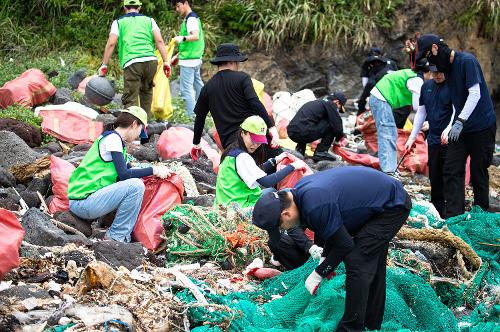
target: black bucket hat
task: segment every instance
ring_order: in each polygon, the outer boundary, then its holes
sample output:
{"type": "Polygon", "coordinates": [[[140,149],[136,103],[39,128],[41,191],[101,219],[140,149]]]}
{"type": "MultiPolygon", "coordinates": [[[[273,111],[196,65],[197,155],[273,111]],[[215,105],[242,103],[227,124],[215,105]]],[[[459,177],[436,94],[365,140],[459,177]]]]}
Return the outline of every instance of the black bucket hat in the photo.
{"type": "Polygon", "coordinates": [[[217,48],[216,56],[210,62],[215,65],[216,65],[222,62],[244,62],[249,58],[241,53],[238,45],[228,43],[226,44],[220,44],[217,48]]]}

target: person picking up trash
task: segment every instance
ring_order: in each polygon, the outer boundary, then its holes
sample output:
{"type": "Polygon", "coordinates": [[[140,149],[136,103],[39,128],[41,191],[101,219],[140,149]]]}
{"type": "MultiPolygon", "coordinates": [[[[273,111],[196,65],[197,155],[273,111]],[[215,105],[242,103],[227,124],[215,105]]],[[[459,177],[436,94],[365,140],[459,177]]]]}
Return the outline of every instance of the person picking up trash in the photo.
{"type": "Polygon", "coordinates": [[[171,172],[166,166],[155,166],[147,168],[135,169],[127,164],[127,159],[125,143],[130,143],[137,139],[143,128],[147,123],[147,114],[143,109],[137,106],[131,106],[121,112],[114,124],[109,126],[95,141],[80,164],[73,172],[69,180],[68,191],[68,196],[70,204],[70,211],[82,219],[91,220],[98,218],[116,210],[116,216],[111,226],[106,233],[105,239],[126,242],[131,242],[131,233],[134,228],[142,203],[145,187],[143,182],[140,178],[153,175],[163,178],[169,177],[171,172]]]}
{"type": "MultiPolygon", "coordinates": [[[[196,115],[194,126],[193,148],[191,154],[194,160],[198,159],[202,152],[199,145],[208,112],[212,115],[223,149],[227,149],[229,145],[238,139],[240,125],[245,119],[253,115],[260,116],[265,122],[271,136],[271,147],[279,148],[279,137],[272,118],[270,118],[264,106],[257,96],[251,79],[249,75],[239,70],[239,63],[248,60],[247,56],[241,54],[238,46],[234,44],[222,44],[217,47],[216,57],[210,62],[218,67],[218,71],[206,84],[202,89],[194,111],[196,115]]],[[[275,156],[283,151],[270,151],[266,148],[267,157],[275,156]]]]}
{"type": "Polygon", "coordinates": [[[296,151],[305,156],[306,145],[320,138],[322,142],[318,144],[313,156],[313,161],[328,160],[336,160],[335,155],[328,153],[335,138],[338,141],[345,140],[345,136],[343,130],[343,123],[341,118],[339,112],[345,113],[344,105],[346,101],[346,97],[339,91],[329,95],[323,99],[311,101],[304,104],[290,122],[287,128],[288,135],[290,139],[297,143],[296,151]]]}
{"type": "Polygon", "coordinates": [[[474,195],[474,205],[478,205],[484,210],[489,210],[489,176],[488,169],[491,164],[495,147],[496,123],[496,116],[491,97],[480,65],[476,57],[470,53],[454,51],[438,36],[431,34],[426,34],[417,39],[417,59],[426,59],[437,67],[439,71],[444,72],[454,110],[454,117],[443,133],[443,141],[448,144],[445,163],[443,168],[444,180],[444,191],[446,203],[446,210],[445,217],[449,218],[465,213],[465,189],[464,185],[466,160],[470,155],[470,165],[471,179],[474,195]]]}
{"type": "Polygon", "coordinates": [[[445,81],[445,74],[437,70],[436,66],[431,65],[430,70],[432,74],[432,79],[425,82],[421,89],[419,106],[413,124],[413,129],[405,145],[405,154],[413,148],[415,140],[425,121],[428,121],[429,127],[427,139],[428,147],[428,156],[429,176],[431,187],[431,201],[442,218],[445,218],[445,203],[443,179],[443,168],[446,158],[447,145],[441,145],[441,136],[450,121],[453,117],[453,112],[449,89],[445,81]]]}
{"type": "Polygon", "coordinates": [[[189,0],[171,0],[175,8],[176,12],[180,14],[183,19],[178,36],[173,38],[178,45],[179,51],[171,60],[171,65],[174,66],[178,63],[180,67],[180,94],[185,103],[187,114],[190,118],[194,115],[193,111],[197,100],[203,86],[203,82],[201,77],[200,70],[202,63],[202,59],[205,49],[205,43],[201,20],[196,13],[192,11],[189,0]]]}
{"type": "Polygon", "coordinates": [[[108,69],[108,64],[116,46],[118,44],[120,66],[123,68],[124,86],[122,101],[125,108],[132,106],[139,106],[146,111],[148,117],[150,117],[154,83],[153,82],[157,67],[157,58],[155,54],[155,44],[159,51],[164,63],[164,71],[168,77],[170,74],[170,66],[168,63],[166,50],[160,29],[154,19],[140,13],[142,2],[139,0],[124,0],[123,3],[125,14],[114,21],[113,21],[107,43],[105,47],[102,64],[98,71],[98,76],[106,76],[108,69]]]}
{"type": "Polygon", "coordinates": [[[269,188],[265,190],[274,190],[274,186],[295,170],[306,169],[306,164],[301,160],[295,161],[281,170],[275,173],[276,165],[286,157],[285,152],[264,162],[264,145],[268,142],[266,137],[267,127],[265,121],[258,116],[250,116],[244,120],[239,129],[236,141],[227,147],[222,155],[217,178],[216,187],[215,204],[218,205],[228,206],[232,203],[238,203],[242,208],[253,206],[263,193],[261,187],[269,188]]]}
{"type": "Polygon", "coordinates": [[[301,179],[292,190],[266,193],[256,203],[251,220],[256,226],[276,234],[280,229],[287,230],[300,226],[308,228],[324,241],[324,249],[319,264],[306,280],[304,285],[311,295],[315,294],[324,278],[330,278],[339,264],[344,261],[346,272],[346,296],[344,313],[336,331],[349,331],[380,330],[384,313],[386,293],[386,260],[390,241],[397,233],[408,217],[411,207],[411,199],[401,183],[392,177],[371,168],[359,166],[349,166],[322,171],[301,179]]]}
{"type": "Polygon", "coordinates": [[[387,174],[394,175],[397,170],[397,153],[396,144],[398,135],[393,110],[412,105],[415,111],[418,110],[420,91],[424,81],[430,79],[429,64],[425,59],[416,63],[415,69],[404,69],[386,74],[375,86],[371,91],[369,103],[375,122],[377,130],[378,156],[381,170],[387,174]]]}

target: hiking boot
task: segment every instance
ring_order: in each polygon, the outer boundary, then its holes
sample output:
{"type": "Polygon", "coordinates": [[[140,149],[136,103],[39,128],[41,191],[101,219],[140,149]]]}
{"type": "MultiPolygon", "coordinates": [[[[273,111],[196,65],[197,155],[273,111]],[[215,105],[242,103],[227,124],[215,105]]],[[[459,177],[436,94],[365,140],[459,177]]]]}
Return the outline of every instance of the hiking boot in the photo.
{"type": "Polygon", "coordinates": [[[322,160],[331,161],[336,161],[337,159],[334,155],[327,151],[315,151],[315,152],[312,158],[315,162],[324,161],[322,160]]]}

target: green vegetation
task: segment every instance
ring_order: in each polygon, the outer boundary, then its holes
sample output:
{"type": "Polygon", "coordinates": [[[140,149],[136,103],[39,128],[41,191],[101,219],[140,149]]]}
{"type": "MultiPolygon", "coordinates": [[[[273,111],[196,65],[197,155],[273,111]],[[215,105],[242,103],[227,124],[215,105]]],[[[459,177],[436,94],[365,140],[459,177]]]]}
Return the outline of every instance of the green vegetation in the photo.
{"type": "Polygon", "coordinates": [[[42,117],[34,115],[33,111],[29,108],[19,105],[14,105],[4,109],[0,113],[0,118],[9,118],[21,121],[28,124],[32,125],[38,129],[41,129],[42,117]]]}
{"type": "Polygon", "coordinates": [[[500,0],[475,0],[469,8],[459,16],[458,21],[466,27],[469,27],[476,23],[480,23],[482,32],[485,36],[495,41],[499,40],[500,24],[500,0]]]}

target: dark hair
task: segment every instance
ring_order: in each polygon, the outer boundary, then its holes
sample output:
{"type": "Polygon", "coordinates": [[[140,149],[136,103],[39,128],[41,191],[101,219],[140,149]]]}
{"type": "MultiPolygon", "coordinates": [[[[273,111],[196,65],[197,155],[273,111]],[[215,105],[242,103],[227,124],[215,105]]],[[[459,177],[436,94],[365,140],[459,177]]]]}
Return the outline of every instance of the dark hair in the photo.
{"type": "Polygon", "coordinates": [[[172,0],[171,2],[173,6],[176,6],[177,3],[184,3],[188,2],[189,5],[189,1],[187,0],[172,0]]]}
{"type": "Polygon", "coordinates": [[[140,120],[136,117],[133,115],[129,113],[121,113],[117,118],[114,123],[106,125],[105,128],[106,131],[110,131],[120,127],[121,128],[126,128],[132,125],[135,120],[138,124],[142,124],[140,120]]]}
{"type": "Polygon", "coordinates": [[[282,190],[277,192],[279,200],[280,200],[280,212],[283,212],[284,210],[289,208],[292,204],[292,200],[293,199],[289,198],[288,192],[290,191],[286,191],[282,190]]]}
{"type": "Polygon", "coordinates": [[[261,166],[264,162],[265,153],[264,152],[264,146],[262,145],[257,148],[252,154],[248,152],[242,136],[242,133],[246,134],[248,132],[240,128],[237,133],[236,141],[232,142],[224,151],[221,157],[221,159],[220,163],[222,163],[226,156],[228,155],[231,150],[238,148],[244,151],[245,152],[250,154],[255,161],[257,165],[261,166]]]}
{"type": "Polygon", "coordinates": [[[136,5],[127,5],[129,6],[124,6],[125,9],[130,10],[134,9],[138,9],[142,6],[136,5]]]}

